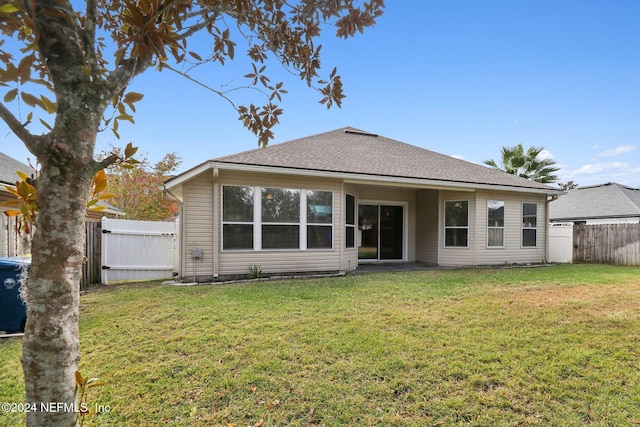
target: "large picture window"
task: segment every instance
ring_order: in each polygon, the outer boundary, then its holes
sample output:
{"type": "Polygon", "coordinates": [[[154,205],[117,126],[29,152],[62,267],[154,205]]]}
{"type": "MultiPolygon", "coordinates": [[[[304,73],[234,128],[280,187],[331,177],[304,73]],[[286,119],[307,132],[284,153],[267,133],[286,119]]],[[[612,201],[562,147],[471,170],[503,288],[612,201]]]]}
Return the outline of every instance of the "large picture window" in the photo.
{"type": "Polygon", "coordinates": [[[253,241],[254,233],[253,229],[254,217],[254,191],[253,187],[230,186],[223,186],[223,250],[230,250],[253,249],[253,241]]]}
{"type": "Polygon", "coordinates": [[[487,243],[488,247],[504,247],[505,207],[505,201],[499,201],[489,200],[487,203],[487,243]]]}
{"type": "Polygon", "coordinates": [[[355,248],[356,220],[355,197],[352,195],[346,193],[345,200],[346,211],[345,226],[345,248],[350,249],[355,248]]]}
{"type": "Polygon", "coordinates": [[[333,193],[329,191],[319,191],[265,187],[256,187],[224,185],[222,189],[222,250],[297,249],[333,249],[333,193]]]}
{"type": "Polygon", "coordinates": [[[523,203],[522,220],[522,247],[537,247],[537,203],[523,203]]]}
{"type": "Polygon", "coordinates": [[[460,200],[458,201],[445,201],[445,247],[468,247],[468,238],[469,230],[468,211],[469,205],[468,201],[460,200]]]}

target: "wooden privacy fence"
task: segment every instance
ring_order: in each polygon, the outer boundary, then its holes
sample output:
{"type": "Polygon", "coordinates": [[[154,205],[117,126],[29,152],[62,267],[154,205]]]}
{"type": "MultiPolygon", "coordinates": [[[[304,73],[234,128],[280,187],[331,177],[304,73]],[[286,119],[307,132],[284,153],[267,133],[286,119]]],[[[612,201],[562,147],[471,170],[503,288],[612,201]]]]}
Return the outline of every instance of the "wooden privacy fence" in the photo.
{"type": "Polygon", "coordinates": [[[178,271],[178,254],[177,221],[165,222],[140,221],[103,218],[102,223],[101,256],[101,283],[106,284],[116,281],[143,280],[173,278],[173,271],[178,271]]]}
{"type": "Polygon", "coordinates": [[[102,233],[101,222],[85,222],[85,261],[83,265],[82,277],[80,285],[80,289],[83,290],[92,284],[100,283],[101,277],[101,239],[102,233]]]}
{"type": "Polygon", "coordinates": [[[640,266],[640,224],[613,224],[591,225],[574,225],[574,261],[578,262],[620,265],[640,266]]]}

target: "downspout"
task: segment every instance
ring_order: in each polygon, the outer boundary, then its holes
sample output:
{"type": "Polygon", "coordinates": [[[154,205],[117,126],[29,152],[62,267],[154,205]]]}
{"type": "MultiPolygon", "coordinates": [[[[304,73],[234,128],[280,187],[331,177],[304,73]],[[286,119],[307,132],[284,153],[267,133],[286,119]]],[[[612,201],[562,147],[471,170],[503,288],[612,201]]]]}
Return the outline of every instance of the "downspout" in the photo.
{"type": "Polygon", "coordinates": [[[473,250],[472,257],[474,266],[478,266],[478,253],[477,255],[479,242],[478,241],[479,230],[478,229],[478,216],[481,210],[478,205],[478,193],[474,191],[474,212],[473,219],[474,217],[473,228],[474,229],[473,236],[474,241],[472,246],[473,250]]]}
{"type": "Polygon", "coordinates": [[[559,196],[555,194],[546,198],[545,209],[546,230],[545,235],[545,261],[548,262],[550,257],[550,247],[549,249],[550,242],[549,233],[550,229],[549,210],[549,206],[552,201],[556,200],[559,196]]]}
{"type": "Polygon", "coordinates": [[[213,191],[213,201],[212,205],[213,217],[213,270],[213,274],[214,278],[218,278],[219,274],[219,253],[221,248],[220,235],[220,229],[221,225],[220,216],[220,189],[218,180],[219,178],[219,170],[217,166],[212,169],[213,191]]]}
{"type": "Polygon", "coordinates": [[[183,212],[183,202],[169,190],[163,185],[162,189],[163,193],[163,198],[174,202],[178,204],[179,210],[178,216],[179,228],[179,251],[180,267],[178,273],[180,277],[184,277],[186,272],[186,266],[185,245],[185,229],[184,231],[185,224],[183,212]]]}

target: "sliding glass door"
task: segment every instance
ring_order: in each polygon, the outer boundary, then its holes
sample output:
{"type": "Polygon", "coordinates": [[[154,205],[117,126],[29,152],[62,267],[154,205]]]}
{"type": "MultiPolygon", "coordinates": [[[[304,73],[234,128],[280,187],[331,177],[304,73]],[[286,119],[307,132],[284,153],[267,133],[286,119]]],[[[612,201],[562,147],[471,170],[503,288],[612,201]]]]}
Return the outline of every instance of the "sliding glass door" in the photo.
{"type": "Polygon", "coordinates": [[[358,233],[359,233],[358,248],[358,254],[359,260],[368,261],[403,260],[404,236],[404,207],[395,205],[369,204],[359,204],[358,233]]]}

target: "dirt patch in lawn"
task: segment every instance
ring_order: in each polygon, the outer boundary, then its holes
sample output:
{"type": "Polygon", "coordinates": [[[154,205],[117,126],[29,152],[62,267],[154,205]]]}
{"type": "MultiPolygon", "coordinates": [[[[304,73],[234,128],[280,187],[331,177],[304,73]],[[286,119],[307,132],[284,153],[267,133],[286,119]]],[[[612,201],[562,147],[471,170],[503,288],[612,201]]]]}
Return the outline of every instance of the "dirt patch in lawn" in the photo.
{"type": "Polygon", "coordinates": [[[520,307],[524,309],[531,308],[541,308],[581,310],[587,311],[595,315],[610,316],[635,317],[640,315],[640,280],[635,282],[616,285],[602,285],[598,284],[588,285],[545,288],[531,287],[507,290],[504,301],[507,305],[520,307]]]}

